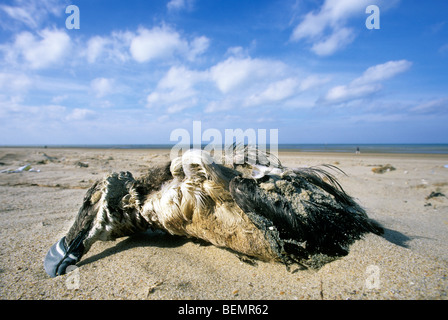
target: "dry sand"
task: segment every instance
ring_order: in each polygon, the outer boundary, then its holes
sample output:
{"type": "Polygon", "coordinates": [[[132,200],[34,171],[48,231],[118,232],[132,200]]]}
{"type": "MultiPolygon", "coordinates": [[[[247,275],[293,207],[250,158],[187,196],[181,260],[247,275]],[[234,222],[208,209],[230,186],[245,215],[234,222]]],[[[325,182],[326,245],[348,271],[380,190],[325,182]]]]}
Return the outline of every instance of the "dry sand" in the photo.
{"type": "Polygon", "coordinates": [[[383,237],[370,234],[353,244],[348,255],[326,265],[319,270],[301,270],[294,268],[289,271],[279,263],[257,262],[253,265],[240,261],[237,255],[227,250],[186,239],[157,233],[147,232],[109,242],[97,242],[78,264],[78,268],[66,275],[54,278],[47,276],[43,268],[43,259],[49,247],[64,235],[74,219],[87,188],[96,180],[113,171],[131,171],[136,177],[154,164],[169,160],[169,150],[121,150],[10,148],[0,148],[0,170],[13,169],[29,164],[41,172],[0,173],[0,299],[447,299],[448,279],[448,198],[443,196],[425,199],[434,191],[448,196],[448,155],[340,154],[281,152],[279,157],[285,166],[335,164],[347,173],[337,175],[344,189],[359,201],[371,217],[382,223],[386,230],[383,237]],[[371,169],[388,164],[397,169],[378,174],[371,169]]]}

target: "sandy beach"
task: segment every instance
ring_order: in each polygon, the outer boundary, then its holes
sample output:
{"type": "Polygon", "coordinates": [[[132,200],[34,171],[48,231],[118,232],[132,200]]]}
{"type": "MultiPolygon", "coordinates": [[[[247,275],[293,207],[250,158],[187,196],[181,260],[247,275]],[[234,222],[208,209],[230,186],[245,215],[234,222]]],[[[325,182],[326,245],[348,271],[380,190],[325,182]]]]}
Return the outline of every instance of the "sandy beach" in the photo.
{"type": "Polygon", "coordinates": [[[113,149],[0,148],[0,299],[267,299],[444,299],[448,298],[448,170],[448,155],[394,154],[303,153],[291,151],[281,151],[278,156],[285,166],[310,166],[324,164],[336,165],[348,175],[336,174],[343,188],[363,206],[371,217],[385,226],[384,236],[369,234],[352,245],[347,256],[327,264],[318,270],[300,270],[296,266],[288,271],[283,264],[258,261],[254,264],[245,263],[233,252],[200,242],[149,231],[108,242],[97,242],[78,264],[74,272],[51,279],[44,271],[43,260],[48,249],[67,232],[75,217],[87,189],[93,182],[114,171],[131,171],[135,178],[154,165],[169,161],[169,150],[113,149]],[[378,167],[390,165],[389,170],[379,173],[378,167]],[[29,164],[27,169],[16,170],[29,164]]]}

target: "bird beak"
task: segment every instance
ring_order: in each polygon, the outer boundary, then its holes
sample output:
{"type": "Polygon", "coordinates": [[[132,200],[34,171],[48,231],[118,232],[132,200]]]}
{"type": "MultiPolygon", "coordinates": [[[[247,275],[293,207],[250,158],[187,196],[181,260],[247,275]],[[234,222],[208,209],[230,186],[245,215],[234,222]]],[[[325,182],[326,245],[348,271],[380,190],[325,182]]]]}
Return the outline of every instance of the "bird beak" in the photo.
{"type": "Polygon", "coordinates": [[[61,238],[58,242],[53,245],[47,253],[44,262],[44,268],[47,274],[52,277],[55,277],[59,275],[65,274],[68,266],[76,264],[80,259],[83,255],[84,251],[83,241],[87,232],[81,232],[72,242],[68,247],[66,244],[66,237],[61,238]]]}

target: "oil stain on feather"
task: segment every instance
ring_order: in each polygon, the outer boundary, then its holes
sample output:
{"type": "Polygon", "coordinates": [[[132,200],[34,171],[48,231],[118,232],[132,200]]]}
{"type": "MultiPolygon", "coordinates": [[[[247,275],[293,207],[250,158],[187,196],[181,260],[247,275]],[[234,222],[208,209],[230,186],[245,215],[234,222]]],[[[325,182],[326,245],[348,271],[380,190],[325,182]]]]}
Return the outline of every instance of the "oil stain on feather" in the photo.
{"type": "Polygon", "coordinates": [[[348,253],[350,245],[367,232],[382,234],[382,228],[367,216],[366,212],[344,191],[330,170],[338,171],[337,167],[329,166],[306,168],[285,168],[275,157],[259,150],[245,147],[242,155],[234,151],[232,159],[226,158],[223,164],[219,164],[204,150],[190,150],[163,166],[152,168],[144,175],[136,179],[128,172],[113,173],[101,181],[96,182],[87,192],[75,222],[65,238],[67,247],[76,238],[83,234],[82,248],[84,254],[96,240],[110,240],[150,228],[162,230],[171,234],[201,239],[220,247],[228,248],[240,254],[266,261],[275,260],[289,265],[294,262],[316,268],[348,253]]]}

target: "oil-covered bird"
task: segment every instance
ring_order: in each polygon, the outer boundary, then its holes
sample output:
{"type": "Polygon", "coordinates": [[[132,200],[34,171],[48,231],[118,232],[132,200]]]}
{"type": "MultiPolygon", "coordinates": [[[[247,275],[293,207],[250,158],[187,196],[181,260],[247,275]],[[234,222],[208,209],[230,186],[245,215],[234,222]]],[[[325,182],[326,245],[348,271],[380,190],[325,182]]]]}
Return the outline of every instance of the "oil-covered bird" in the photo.
{"type": "Polygon", "coordinates": [[[329,170],[338,170],[333,166],[320,167],[288,168],[283,166],[278,159],[269,153],[247,147],[239,148],[234,146],[231,156],[217,161],[207,151],[191,149],[164,165],[152,168],[144,175],[136,179],[128,172],[113,173],[92,185],[87,191],[74,223],[65,236],[52,246],[45,257],[44,268],[49,275],[54,277],[65,273],[68,266],[76,264],[97,240],[111,240],[147,230],[162,230],[170,234],[201,239],[219,247],[228,248],[242,255],[266,261],[274,260],[288,265],[295,263],[307,266],[317,266],[348,253],[349,246],[367,232],[381,234],[383,230],[379,224],[369,218],[366,213],[343,189],[329,170]]]}

